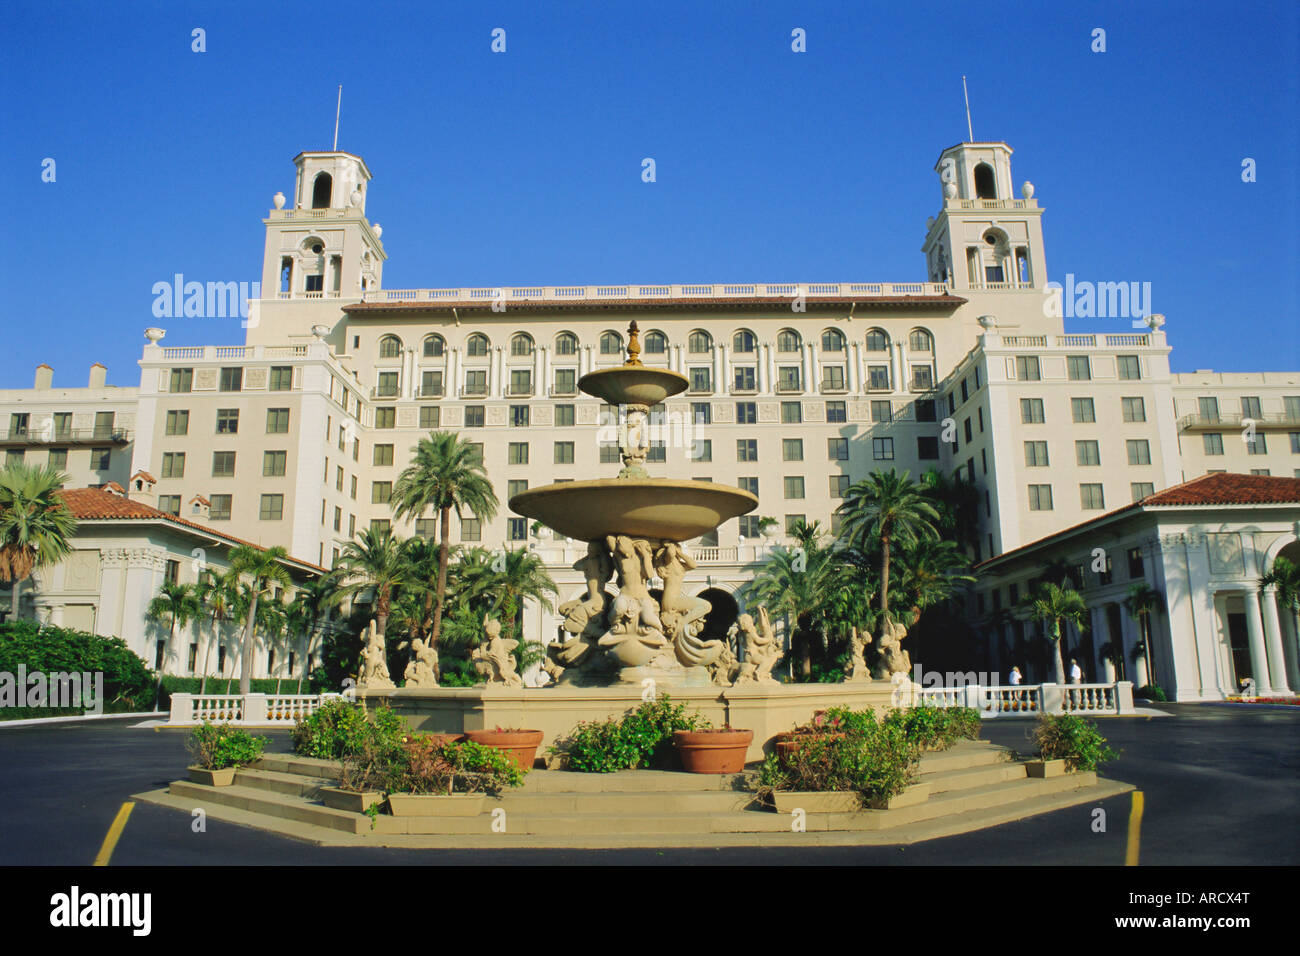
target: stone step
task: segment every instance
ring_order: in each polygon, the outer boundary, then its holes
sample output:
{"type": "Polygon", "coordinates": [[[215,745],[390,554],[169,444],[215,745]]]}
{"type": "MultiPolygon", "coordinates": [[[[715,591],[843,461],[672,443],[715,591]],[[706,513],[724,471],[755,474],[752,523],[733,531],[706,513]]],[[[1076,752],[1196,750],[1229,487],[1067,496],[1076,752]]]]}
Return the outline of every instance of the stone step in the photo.
{"type": "Polygon", "coordinates": [[[867,823],[870,829],[882,829],[1011,804],[1045,795],[1088,787],[1096,784],[1096,774],[1080,773],[1042,780],[1022,777],[972,788],[947,791],[934,794],[926,802],[909,807],[892,810],[875,812],[867,823]]]}
{"type": "Polygon", "coordinates": [[[334,810],[299,796],[292,796],[258,788],[235,785],[223,787],[211,787],[186,781],[174,781],[167,790],[172,796],[223,805],[269,817],[283,819],[351,833],[359,833],[369,828],[370,819],[363,814],[334,810]]]}
{"type": "Polygon", "coordinates": [[[1012,756],[1007,749],[982,741],[963,741],[944,751],[928,753],[922,756],[919,769],[922,774],[943,772],[977,766],[985,766],[1009,762],[1012,756]]]}
{"type": "Polygon", "coordinates": [[[512,793],[553,793],[688,792],[712,792],[723,791],[740,792],[745,774],[695,774],[682,771],[668,771],[642,769],[607,773],[589,773],[559,770],[532,770],[525,776],[523,785],[512,793]]]}
{"type": "Polygon", "coordinates": [[[268,771],[337,781],[341,770],[341,764],[337,761],[306,757],[290,754],[264,754],[250,769],[268,771]]]}
{"type": "Polygon", "coordinates": [[[977,765],[964,768],[934,772],[923,772],[917,782],[929,784],[932,797],[938,793],[976,788],[1008,780],[1022,779],[1026,777],[1026,771],[1023,764],[1014,762],[1001,762],[997,763],[977,765]]]}
{"type": "Polygon", "coordinates": [[[320,788],[336,785],[337,781],[333,779],[260,769],[241,769],[236,772],[234,781],[237,785],[294,796],[300,796],[310,799],[315,799],[320,788]]]}
{"type": "Polygon", "coordinates": [[[501,807],[509,813],[600,814],[662,814],[727,812],[744,810],[755,802],[755,794],[743,791],[650,791],[599,793],[570,792],[534,793],[510,791],[492,805],[501,807]]]}

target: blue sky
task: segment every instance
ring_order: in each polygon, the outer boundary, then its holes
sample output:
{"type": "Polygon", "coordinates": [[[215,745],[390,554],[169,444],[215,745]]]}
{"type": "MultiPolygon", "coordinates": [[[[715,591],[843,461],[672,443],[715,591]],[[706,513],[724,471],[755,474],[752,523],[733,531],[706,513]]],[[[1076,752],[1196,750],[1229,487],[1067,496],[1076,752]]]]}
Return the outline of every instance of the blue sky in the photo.
{"type": "MultiPolygon", "coordinates": [[[[110,383],[133,386],[156,281],[259,280],[264,217],[277,188],[291,195],[296,152],[330,147],[337,84],[345,86],[339,147],[363,155],[374,174],[367,214],[384,226],[386,287],[646,282],[918,281],[926,276],[919,246],[941,195],[933,165],[941,149],[967,138],[960,75],[969,76],[975,137],[1011,143],[1015,181],[1032,180],[1043,208],[1049,278],[1151,282],[1154,311],[1166,313],[1175,371],[1300,369],[1297,166],[1300,91],[1300,8],[1293,1],[1210,6],[1166,3],[822,4],[767,2],[315,3],[8,3],[0,71],[0,170],[8,187],[0,250],[6,354],[0,366],[0,387],[28,386],[36,363],[53,364],[56,384],[82,384],[91,361],[107,363],[110,383]],[[641,182],[642,158],[656,159],[657,183],[641,182]],[[791,29],[806,30],[807,53],[791,52],[791,29]],[[491,53],[491,30],[506,29],[506,53],[491,53]],[[206,30],[206,53],[191,52],[192,28],[206,30]],[[1257,182],[1242,183],[1243,158],[1257,161],[1257,182]],[[1095,27],[1106,29],[1106,53],[1090,50],[1095,27]],[[56,182],[41,182],[44,158],[56,159],[56,182]]],[[[238,319],[171,319],[167,344],[241,343],[238,319]]],[[[1070,331],[1128,327],[1126,319],[1069,322],[1070,331]]]]}

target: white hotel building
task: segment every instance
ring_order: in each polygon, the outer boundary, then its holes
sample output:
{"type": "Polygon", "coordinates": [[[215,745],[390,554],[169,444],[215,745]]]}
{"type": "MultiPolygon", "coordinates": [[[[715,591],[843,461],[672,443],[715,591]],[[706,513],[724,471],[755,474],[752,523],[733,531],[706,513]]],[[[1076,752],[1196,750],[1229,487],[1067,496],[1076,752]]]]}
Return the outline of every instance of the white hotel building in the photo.
{"type": "MultiPolygon", "coordinates": [[[[37,462],[64,451],[75,484],[129,484],[129,498],[262,545],[284,544],[298,562],[328,567],[357,530],[391,518],[388,496],[416,441],[432,429],[454,430],[479,443],[503,509],[490,523],[468,516],[452,521],[455,541],[489,547],[533,547],[544,556],[566,600],[582,583],[570,566],[586,545],[538,534],[503,505],[516,491],[566,479],[615,476],[620,466],[608,409],[575,388],[586,371],[622,363],[629,320],[641,327],[642,361],[686,374],[690,390],[665,404],[665,429],[647,464],[652,474],[726,482],[756,493],[760,509],[695,542],[697,591],[715,603],[709,630],[725,631],[738,610],[734,595],[774,539],[758,534],[759,517],[774,517],[780,531],[803,519],[832,529],[843,490],[875,468],[963,470],[983,494],[977,559],[986,571],[971,596],[972,618],[992,613],[1063,547],[1057,535],[1211,471],[1300,477],[1300,372],[1174,374],[1158,318],[1136,332],[1110,318],[1111,330],[1067,335],[1048,277],[1039,206],[1030,183],[1013,184],[1010,147],[1002,143],[962,143],[942,151],[935,166],[941,206],[924,233],[924,282],[642,284],[393,290],[384,288],[382,228],[367,217],[371,172],[362,158],[342,151],[297,155],[291,203],[280,193],[266,218],[260,301],[253,302],[243,345],[163,344],[163,329],[149,330],[137,389],[56,389],[43,368],[32,390],[0,392],[8,452],[37,462]],[[90,432],[82,445],[42,441],[61,429],[90,432]],[[112,411],[116,438],[94,443],[112,411]]],[[[1241,534],[1239,572],[1230,580],[1191,581],[1157,620],[1156,678],[1181,699],[1218,699],[1252,675],[1260,688],[1283,692],[1298,685],[1294,616],[1250,585],[1282,549],[1295,547],[1300,481],[1270,481],[1271,530],[1256,530],[1252,511],[1215,515],[1215,534],[1241,534]]],[[[1098,608],[1093,649],[1109,636],[1133,644],[1132,622],[1115,621],[1116,592],[1085,581],[1084,593],[1098,608]]],[[[548,641],[557,633],[557,618],[534,606],[527,611],[527,636],[548,641]]],[[[403,534],[434,534],[432,519],[396,529],[403,534]]],[[[1009,666],[1001,639],[990,644],[995,665],[1009,666]]],[[[1162,538],[1143,537],[1151,568],[1162,538]]]]}

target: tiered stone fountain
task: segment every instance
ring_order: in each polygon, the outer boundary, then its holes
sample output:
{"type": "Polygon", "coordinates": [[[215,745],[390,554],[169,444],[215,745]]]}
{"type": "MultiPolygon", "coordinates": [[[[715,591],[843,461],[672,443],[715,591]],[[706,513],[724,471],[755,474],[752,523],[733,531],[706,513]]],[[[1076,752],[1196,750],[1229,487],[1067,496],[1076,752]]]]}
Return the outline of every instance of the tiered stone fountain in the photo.
{"type": "Polygon", "coordinates": [[[568,733],[580,720],[598,720],[622,714],[650,696],[665,692],[720,726],[726,724],[755,731],[749,759],[759,759],[772,736],[811,719],[817,710],[836,705],[889,707],[892,685],[860,678],[843,684],[781,684],[769,673],[782,651],[763,608],[739,617],[740,661],[724,641],[699,639],[710,602],[686,595],[683,580],[696,564],[683,544],[758,506],[755,495],[717,483],[651,477],[647,471],[649,409],[689,387],[685,375],[641,364],[636,321],[631,322],[625,365],[589,372],[577,384],[582,391],[622,409],[619,442],[623,466],[616,478],[557,483],[525,491],[509,499],[510,510],[538,521],[562,535],[588,543],[587,554],[573,566],[586,578],[586,591],[558,607],[568,639],[549,645],[545,669],[554,682],[538,689],[490,677],[487,686],[469,688],[360,686],[357,698],[368,704],[388,703],[420,731],[456,731],[504,726],[544,730],[546,743],[568,733]],[[617,575],[617,594],[606,590],[617,575]]]}

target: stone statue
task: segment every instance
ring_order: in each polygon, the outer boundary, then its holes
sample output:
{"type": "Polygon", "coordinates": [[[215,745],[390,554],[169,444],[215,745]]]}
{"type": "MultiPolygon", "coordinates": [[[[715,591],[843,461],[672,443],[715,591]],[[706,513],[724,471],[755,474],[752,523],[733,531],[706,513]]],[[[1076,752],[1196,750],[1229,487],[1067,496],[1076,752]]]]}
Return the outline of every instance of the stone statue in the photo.
{"type": "Polygon", "coordinates": [[[756,628],[753,616],[747,613],[741,615],[738,619],[738,627],[743,646],[745,658],[735,683],[776,683],[770,672],[783,653],[779,642],[774,636],[766,607],[758,607],[760,625],[756,628]]]}
{"type": "Polygon", "coordinates": [[[709,667],[712,682],[716,685],[725,687],[733,685],[738,679],[742,666],[727,642],[722,642],[721,652],[709,667]]]}
{"type": "Polygon", "coordinates": [[[703,619],[713,608],[706,599],[686,596],[683,592],[683,582],[686,572],[697,567],[695,560],[680,543],[665,541],[654,554],[654,569],[664,582],[663,591],[660,601],[662,626],[665,634],[675,642],[678,660],[685,666],[709,666],[721,652],[722,641],[697,641],[698,635],[703,628],[703,619]]]}
{"type": "Polygon", "coordinates": [[[669,643],[663,633],[658,604],[650,594],[646,583],[654,576],[652,551],[649,541],[624,535],[609,535],[605,541],[617,568],[620,591],[610,607],[608,632],[599,639],[600,646],[608,648],[623,666],[641,666],[650,662],[660,649],[669,643]]]}
{"type": "Polygon", "coordinates": [[[864,682],[872,680],[864,658],[866,646],[871,643],[871,637],[869,633],[854,626],[851,630],[850,641],[850,660],[845,669],[844,678],[845,682],[864,682]]]}
{"type": "Polygon", "coordinates": [[[908,674],[911,670],[910,655],[902,649],[901,642],[906,636],[906,628],[886,616],[879,645],[880,658],[876,670],[876,677],[886,679],[895,674],[908,674]]]}
{"type": "Polygon", "coordinates": [[[438,687],[437,674],[438,656],[436,650],[420,638],[415,638],[411,643],[413,657],[404,671],[405,686],[410,687],[438,687]]]}
{"type": "Polygon", "coordinates": [[[362,634],[363,650],[358,685],[373,688],[391,688],[395,686],[390,678],[387,663],[384,637],[378,632],[376,620],[372,619],[362,634]]]}
{"type": "Polygon", "coordinates": [[[501,625],[499,621],[485,616],[484,625],[487,640],[471,654],[476,671],[485,678],[488,685],[501,685],[519,687],[523,686],[522,679],[518,674],[513,652],[520,642],[501,638],[501,625]]]}
{"type": "MultiPolygon", "coordinates": [[[[588,544],[587,554],[572,565],[574,569],[582,573],[586,581],[586,591],[579,597],[560,605],[558,611],[562,618],[562,627],[571,637],[566,640],[550,643],[546,649],[548,657],[541,667],[557,683],[566,670],[577,669],[583,673],[604,668],[603,656],[598,649],[598,642],[606,629],[606,618],[611,600],[604,588],[614,574],[613,561],[603,541],[593,541],[588,544]]],[[[577,680],[577,673],[571,673],[566,682],[577,680]]]]}

